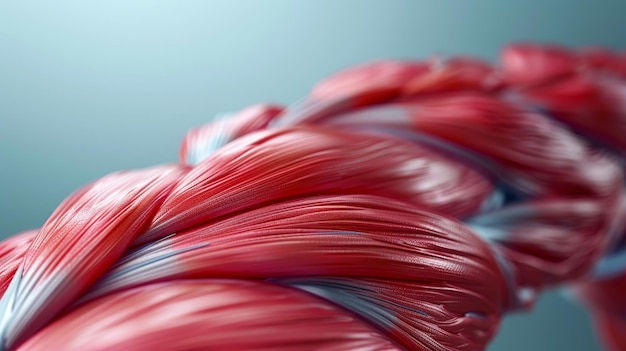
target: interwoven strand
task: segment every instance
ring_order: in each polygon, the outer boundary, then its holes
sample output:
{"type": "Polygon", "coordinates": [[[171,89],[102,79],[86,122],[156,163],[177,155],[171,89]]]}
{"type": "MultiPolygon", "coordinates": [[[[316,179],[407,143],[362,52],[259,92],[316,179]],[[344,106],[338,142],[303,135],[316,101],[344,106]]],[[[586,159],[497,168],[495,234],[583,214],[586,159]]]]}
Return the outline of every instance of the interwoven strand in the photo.
{"type": "Polygon", "coordinates": [[[562,47],[519,43],[505,48],[497,66],[467,56],[423,61],[377,61],[344,70],[319,83],[303,101],[292,106],[257,105],[190,131],[181,145],[179,163],[111,174],[70,194],[39,230],[29,231],[0,243],[0,326],[1,350],[446,350],[485,350],[506,312],[530,308],[544,289],[566,284],[591,309],[608,350],[626,350],[626,197],[624,193],[626,142],[626,55],[604,49],[570,50],[562,47]]]}

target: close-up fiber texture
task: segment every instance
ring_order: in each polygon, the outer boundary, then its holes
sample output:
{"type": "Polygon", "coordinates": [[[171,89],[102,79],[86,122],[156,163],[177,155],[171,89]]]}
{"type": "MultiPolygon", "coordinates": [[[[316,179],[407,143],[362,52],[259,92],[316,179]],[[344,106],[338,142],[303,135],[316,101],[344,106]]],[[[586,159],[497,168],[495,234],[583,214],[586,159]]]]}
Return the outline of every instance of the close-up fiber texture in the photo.
{"type": "Polygon", "coordinates": [[[190,130],[182,142],[178,162],[109,174],[73,192],[56,209],[42,227],[13,236],[0,244],[0,351],[59,350],[362,350],[485,351],[507,313],[531,311],[542,292],[561,286],[589,310],[606,350],[626,351],[626,197],[624,193],[626,144],[626,53],[600,48],[575,48],[519,42],[504,47],[496,63],[460,56],[407,60],[380,60],[347,68],[319,82],[304,99],[290,106],[266,103],[254,105],[190,130]]]}

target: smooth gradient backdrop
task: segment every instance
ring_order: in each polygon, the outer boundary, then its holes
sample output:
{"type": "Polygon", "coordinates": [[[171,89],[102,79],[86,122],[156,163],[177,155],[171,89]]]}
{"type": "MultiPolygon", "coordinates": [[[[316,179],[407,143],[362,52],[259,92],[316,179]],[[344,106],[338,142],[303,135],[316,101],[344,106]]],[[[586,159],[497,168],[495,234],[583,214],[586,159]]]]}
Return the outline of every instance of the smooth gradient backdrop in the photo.
{"type": "MultiPolygon", "coordinates": [[[[148,166],[175,160],[180,140],[189,128],[207,122],[217,113],[234,111],[257,102],[291,103],[300,99],[317,80],[348,65],[379,58],[422,58],[435,54],[472,54],[494,60],[502,46],[514,40],[530,40],[575,45],[599,44],[619,48],[626,48],[626,1],[459,0],[455,1],[328,0],[256,1],[157,1],[27,1],[8,0],[0,2],[0,235],[4,236],[41,225],[61,200],[78,187],[111,171],[148,166]]],[[[544,295],[533,314],[508,317],[490,350],[527,351],[600,350],[585,311],[555,292],[544,295]]]]}

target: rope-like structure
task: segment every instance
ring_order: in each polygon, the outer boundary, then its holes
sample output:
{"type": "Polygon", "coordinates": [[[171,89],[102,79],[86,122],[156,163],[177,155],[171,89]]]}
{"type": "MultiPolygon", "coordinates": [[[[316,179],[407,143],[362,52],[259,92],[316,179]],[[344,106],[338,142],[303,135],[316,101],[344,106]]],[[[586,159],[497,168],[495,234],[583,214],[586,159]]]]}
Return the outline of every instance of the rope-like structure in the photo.
{"type": "Polygon", "coordinates": [[[626,142],[626,55],[601,48],[575,49],[518,42],[505,48],[497,65],[467,57],[435,58],[423,61],[376,61],[344,70],[320,82],[304,100],[290,107],[259,104],[190,131],[183,141],[178,162],[147,169],[112,173],[76,191],[62,202],[42,227],[11,238],[0,244],[0,330],[2,350],[438,350],[485,350],[506,313],[531,308],[542,290],[566,285],[591,309],[608,350],[626,350],[626,203],[624,193],[626,142]]]}

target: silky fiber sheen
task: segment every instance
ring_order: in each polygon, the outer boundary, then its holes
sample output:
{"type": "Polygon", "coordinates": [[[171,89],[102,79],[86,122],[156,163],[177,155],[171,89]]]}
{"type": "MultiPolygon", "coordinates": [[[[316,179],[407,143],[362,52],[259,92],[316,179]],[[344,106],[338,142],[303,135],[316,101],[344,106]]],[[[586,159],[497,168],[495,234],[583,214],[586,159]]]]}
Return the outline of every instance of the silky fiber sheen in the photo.
{"type": "Polygon", "coordinates": [[[145,169],[114,172],[79,189],[61,203],[41,228],[16,235],[0,243],[0,350],[109,350],[384,350],[485,351],[506,313],[532,309],[540,294],[548,288],[565,287],[590,311],[606,350],[626,350],[626,197],[624,193],[626,145],[626,54],[597,47],[580,49],[518,42],[504,48],[496,65],[470,57],[441,57],[424,60],[382,60],[351,67],[320,81],[302,101],[289,107],[260,103],[191,130],[182,141],[179,161],[145,169]]]}

